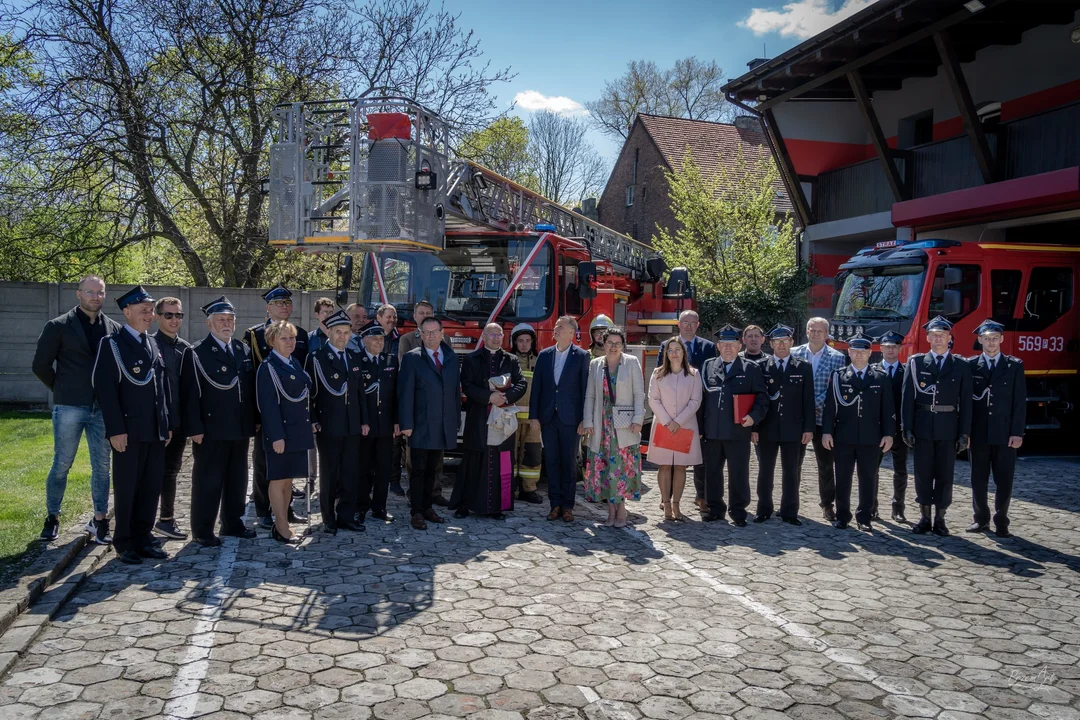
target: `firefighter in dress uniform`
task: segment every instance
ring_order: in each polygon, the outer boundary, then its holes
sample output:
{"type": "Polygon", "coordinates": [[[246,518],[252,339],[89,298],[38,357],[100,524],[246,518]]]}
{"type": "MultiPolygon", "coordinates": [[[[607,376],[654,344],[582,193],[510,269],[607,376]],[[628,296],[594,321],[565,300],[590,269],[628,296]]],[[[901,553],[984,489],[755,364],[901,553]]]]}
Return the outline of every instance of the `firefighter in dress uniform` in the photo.
{"type": "Polygon", "coordinates": [[[847,529],[852,518],[851,495],[854,472],[858,472],[858,504],[854,514],[859,530],[872,531],[872,508],[877,489],[877,471],[882,453],[891,450],[895,429],[895,413],[892,389],[888,376],[878,365],[868,365],[873,342],[860,334],[849,340],[850,365],[834,371],[827,391],[823,410],[822,445],[832,451],[835,465],[837,529],[847,529]]]}
{"type": "Polygon", "coordinates": [[[256,533],[244,525],[250,438],[255,435],[258,419],[255,391],[255,373],[250,348],[235,337],[235,308],[224,295],[200,308],[205,312],[209,334],[186,350],[181,364],[180,391],[183,425],[192,441],[193,465],[191,479],[191,525],[194,542],[206,547],[220,546],[222,542],[214,532],[216,518],[220,517],[221,535],[249,539],[256,537],[256,533]]]}
{"type": "Polygon", "coordinates": [[[746,526],[746,509],[751,499],[749,475],[751,428],[764,419],[769,407],[769,400],[760,366],[753,362],[739,357],[741,331],[727,324],[716,333],[718,356],[707,360],[700,371],[704,393],[698,413],[706,475],[705,498],[710,512],[702,518],[706,521],[720,521],[729,513],[733,524],[739,527],[746,526]],[[736,395],[753,395],[753,405],[738,423],[734,418],[736,395]],[[724,466],[728,471],[729,503],[724,502],[724,466]]]}
{"type": "Polygon", "coordinates": [[[1000,352],[1004,325],[987,319],[975,331],[983,350],[981,354],[969,360],[973,377],[973,406],[971,448],[971,481],[974,521],[967,529],[971,532],[983,532],[988,528],[991,517],[988,501],[989,479],[992,471],[996,490],[993,520],[997,537],[1010,538],[1008,511],[1011,499],[1017,451],[1022,445],[1026,421],[1027,390],[1024,369],[1020,359],[1000,352]]]}
{"type": "MultiPolygon", "coordinates": [[[[252,326],[246,330],[242,339],[251,349],[256,373],[260,364],[269,358],[271,349],[265,338],[266,328],[273,323],[281,320],[288,321],[293,308],[292,291],[280,284],[261,295],[266,302],[267,319],[262,323],[252,326]]],[[[268,530],[273,526],[266,474],[266,460],[263,444],[257,441],[254,445],[252,456],[252,474],[253,496],[258,524],[268,530]]],[[[308,352],[308,333],[298,325],[294,324],[297,333],[295,349],[292,355],[303,368],[308,352]]],[[[298,516],[290,505],[288,522],[301,522],[305,519],[298,516]]],[[[293,490],[293,498],[303,497],[303,493],[293,490]]]]}
{"type": "Polygon", "coordinates": [[[323,530],[330,534],[336,534],[338,529],[358,532],[366,529],[357,519],[360,503],[361,447],[363,416],[363,382],[360,375],[360,356],[347,346],[352,334],[350,318],[344,310],[338,310],[323,321],[329,332],[327,342],[308,356],[306,372],[311,379],[311,416],[317,430],[315,437],[319,467],[319,496],[323,530]]]}
{"type": "Polygon", "coordinates": [[[360,445],[361,468],[358,518],[362,522],[368,510],[373,518],[386,522],[393,522],[393,517],[387,511],[387,501],[391,480],[397,481],[401,475],[394,475],[392,469],[393,449],[400,433],[397,410],[397,381],[399,369],[399,357],[385,352],[385,337],[383,328],[377,323],[371,323],[359,332],[363,349],[360,361],[360,371],[363,384],[363,421],[360,445]]]}
{"type": "Polygon", "coordinates": [[[913,449],[916,496],[921,516],[913,531],[919,535],[931,531],[941,536],[950,534],[945,522],[945,515],[952,499],[954,469],[956,454],[968,449],[972,422],[972,377],[969,362],[950,353],[952,324],[939,315],[924,325],[931,351],[909,357],[902,395],[902,426],[905,443],[913,449]]]}
{"type": "Polygon", "coordinates": [[[104,337],[100,343],[92,375],[94,388],[105,426],[105,434],[113,449],[112,460],[115,528],[112,545],[123,563],[140,564],[144,558],[163,559],[169,556],[155,545],[152,533],[164,474],[165,448],[171,437],[166,370],[157,342],[146,334],[154,319],[154,300],[142,286],[136,286],[116,300],[125,318],[125,325],[119,330],[104,337]]]}
{"type": "Polygon", "coordinates": [[[774,475],[778,454],[781,460],[782,490],[779,515],[782,521],[795,525],[803,524],[798,518],[802,458],[805,446],[812,440],[815,428],[815,401],[812,364],[790,355],[794,337],[794,328],[778,325],[767,333],[774,354],[759,362],[769,396],[769,410],[761,424],[751,433],[751,440],[757,446],[759,466],[757,485],[758,504],[754,522],[759,523],[768,520],[774,510],[773,497],[774,475]]]}
{"type": "Polygon", "coordinates": [[[537,484],[540,478],[542,459],[542,444],[540,428],[532,428],[528,420],[528,408],[530,402],[533,372],[538,355],[536,333],[532,326],[523,322],[514,327],[511,333],[511,347],[519,362],[522,374],[527,384],[525,393],[517,402],[518,407],[526,409],[517,413],[519,424],[515,460],[515,466],[519,480],[519,499],[534,504],[542,503],[543,499],[537,492],[537,484]]]}
{"type": "MultiPolygon", "coordinates": [[[[909,449],[903,439],[900,418],[900,413],[902,406],[902,394],[907,366],[899,360],[903,336],[896,332],[890,331],[878,338],[883,359],[875,365],[884,370],[889,377],[893,392],[894,407],[897,415],[893,443],[889,452],[882,452],[882,461],[886,455],[891,455],[893,486],[891,519],[899,523],[907,523],[904,511],[906,491],[908,484],[907,462],[909,449]]],[[[873,521],[881,522],[878,511],[878,494],[875,490],[872,514],[873,521]]],[[[879,465],[878,476],[879,487],[881,470],[879,465]]]]}

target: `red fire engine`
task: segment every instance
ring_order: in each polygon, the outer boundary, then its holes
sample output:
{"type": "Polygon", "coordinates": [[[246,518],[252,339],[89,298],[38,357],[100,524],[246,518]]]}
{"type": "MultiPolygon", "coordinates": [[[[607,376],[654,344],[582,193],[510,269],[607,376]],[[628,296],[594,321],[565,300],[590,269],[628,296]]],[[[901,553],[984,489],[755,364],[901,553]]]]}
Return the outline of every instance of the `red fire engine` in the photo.
{"type": "Polygon", "coordinates": [[[964,243],[948,240],[920,240],[912,242],[888,241],[863,250],[841,266],[835,282],[834,308],[831,332],[833,346],[845,350],[847,339],[860,332],[876,338],[891,330],[905,336],[901,357],[930,350],[921,324],[940,314],[954,323],[954,353],[970,357],[982,351],[972,331],[987,317],[1006,325],[1001,351],[1022,358],[1028,382],[1028,429],[1051,430],[1059,429],[1062,417],[1072,409],[1080,363],[1080,314],[1075,306],[1077,276],[1080,271],[1080,248],[1071,246],[989,243],[964,243]]]}
{"type": "MultiPolygon", "coordinates": [[[[270,204],[270,244],[315,252],[364,251],[359,299],[367,307],[389,302],[397,308],[403,331],[412,330],[412,305],[422,299],[432,303],[450,344],[460,352],[475,348],[484,324],[497,321],[505,326],[508,343],[512,326],[526,321],[536,329],[540,347],[550,345],[555,319],[566,313],[580,320],[580,344],[589,346],[588,323],[602,313],[626,328],[629,344],[654,345],[676,330],[678,312],[694,306],[687,270],[671,269],[645,245],[551,201],[473,162],[449,159],[450,131],[436,114],[407,99],[377,98],[289,104],[275,110],[276,132],[271,151],[270,204]]],[[[345,292],[351,284],[350,260],[342,273],[345,292]]]]}

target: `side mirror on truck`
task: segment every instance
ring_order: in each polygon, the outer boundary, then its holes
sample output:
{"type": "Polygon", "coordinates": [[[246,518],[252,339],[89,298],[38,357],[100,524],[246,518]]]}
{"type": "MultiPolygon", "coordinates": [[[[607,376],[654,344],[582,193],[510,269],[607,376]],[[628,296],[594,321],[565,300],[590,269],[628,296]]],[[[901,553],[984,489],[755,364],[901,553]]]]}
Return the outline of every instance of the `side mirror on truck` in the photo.
{"type": "Polygon", "coordinates": [[[949,317],[956,316],[961,314],[963,308],[962,295],[961,291],[953,289],[945,289],[943,293],[944,316],[949,317]]]}
{"type": "Polygon", "coordinates": [[[595,263],[591,261],[583,261],[578,264],[578,294],[581,299],[594,299],[597,295],[597,289],[596,285],[597,275],[597,268],[595,263]]]}

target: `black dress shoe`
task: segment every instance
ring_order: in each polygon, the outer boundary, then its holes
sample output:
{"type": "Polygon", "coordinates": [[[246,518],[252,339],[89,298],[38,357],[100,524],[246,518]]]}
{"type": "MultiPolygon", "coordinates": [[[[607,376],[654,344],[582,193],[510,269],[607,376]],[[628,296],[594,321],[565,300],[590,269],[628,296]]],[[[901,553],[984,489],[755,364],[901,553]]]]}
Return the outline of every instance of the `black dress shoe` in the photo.
{"type": "Polygon", "coordinates": [[[980,523],[974,522],[967,527],[967,532],[972,533],[980,533],[988,530],[989,526],[987,523],[980,523]]]}
{"type": "Polygon", "coordinates": [[[857,522],[857,526],[858,530],[868,532],[872,532],[873,530],[871,523],[867,523],[857,522]]]}
{"type": "Polygon", "coordinates": [[[288,522],[293,523],[302,523],[307,521],[307,517],[295,511],[290,507],[288,511],[288,522]]]}
{"type": "Polygon", "coordinates": [[[330,525],[324,522],[322,526],[322,530],[325,534],[336,536],[337,532],[337,527],[333,525],[330,525]]]}
{"type": "Polygon", "coordinates": [[[148,545],[137,550],[137,553],[144,558],[157,559],[166,559],[169,557],[167,553],[162,550],[151,545],[148,545]]]}
{"type": "Polygon", "coordinates": [[[459,507],[454,513],[454,517],[459,519],[463,519],[468,517],[470,513],[467,509],[459,507]]]}
{"type": "Polygon", "coordinates": [[[353,520],[338,521],[338,528],[344,530],[354,532],[366,532],[366,526],[362,523],[357,522],[353,520]]]}
{"type": "Polygon", "coordinates": [[[725,516],[722,514],[716,514],[710,512],[702,517],[703,522],[710,522],[721,521],[725,519],[725,516]]]}
{"type": "Polygon", "coordinates": [[[263,516],[258,518],[257,524],[264,529],[269,530],[273,527],[273,520],[271,516],[263,516]]]}
{"type": "Polygon", "coordinates": [[[431,522],[438,524],[445,523],[445,519],[440,516],[432,510],[428,509],[423,512],[422,516],[426,521],[431,522]]]}
{"type": "Polygon", "coordinates": [[[291,494],[293,500],[302,499],[306,497],[304,490],[300,490],[293,488],[291,494]]]}
{"type": "Polygon", "coordinates": [[[746,527],[747,523],[745,519],[732,519],[731,524],[737,527],[746,527]]]}
{"type": "Polygon", "coordinates": [[[995,529],[995,535],[996,537],[1005,539],[1013,537],[1013,534],[1007,529],[1001,528],[995,529]]]}
{"type": "Polygon", "coordinates": [[[874,513],[870,518],[871,522],[884,523],[884,521],[880,516],[878,513],[874,513]]]}
{"type": "Polygon", "coordinates": [[[124,552],[116,554],[120,558],[120,562],[130,565],[142,565],[142,556],[133,550],[125,550],[124,552]]]}
{"type": "Polygon", "coordinates": [[[192,541],[203,547],[218,547],[222,545],[220,538],[213,536],[204,538],[200,537],[194,537],[192,541]]]}
{"type": "Polygon", "coordinates": [[[822,509],[823,516],[826,521],[830,522],[834,522],[836,519],[836,515],[834,510],[832,506],[823,506],[822,509]]]}
{"type": "Polygon", "coordinates": [[[432,500],[432,504],[437,506],[446,507],[449,501],[440,494],[438,494],[433,496],[432,500]]]}
{"type": "Polygon", "coordinates": [[[931,521],[927,518],[923,518],[912,528],[912,532],[916,534],[924,534],[928,532],[932,529],[931,521]]]}
{"type": "Polygon", "coordinates": [[[255,530],[249,529],[245,527],[245,528],[234,531],[221,533],[222,536],[231,537],[235,537],[241,539],[254,539],[258,536],[255,530]]]}
{"type": "Polygon", "coordinates": [[[376,510],[371,513],[373,518],[383,521],[388,523],[393,521],[393,516],[388,513],[384,510],[376,510]]]}
{"type": "Polygon", "coordinates": [[[950,535],[950,532],[945,523],[944,519],[938,517],[933,524],[933,533],[941,537],[946,537],[950,535]]]}
{"type": "Polygon", "coordinates": [[[294,536],[290,538],[286,538],[277,531],[276,526],[272,528],[271,534],[272,538],[277,541],[289,545],[299,545],[301,541],[299,537],[294,536]]]}
{"type": "Polygon", "coordinates": [[[906,523],[908,522],[902,511],[894,511],[891,517],[894,522],[901,523],[906,523]]]}
{"type": "Polygon", "coordinates": [[[850,528],[849,522],[843,522],[837,521],[833,523],[835,529],[845,530],[850,528]]]}
{"type": "Polygon", "coordinates": [[[543,502],[543,498],[535,491],[529,491],[519,493],[519,499],[525,502],[533,504],[540,504],[543,502]]]}
{"type": "Polygon", "coordinates": [[[760,514],[754,517],[753,523],[761,523],[765,522],[769,519],[768,515],[760,514]]]}
{"type": "Polygon", "coordinates": [[[790,524],[794,526],[802,526],[802,521],[797,517],[789,517],[791,518],[782,517],[781,520],[785,523],[790,524]]]}

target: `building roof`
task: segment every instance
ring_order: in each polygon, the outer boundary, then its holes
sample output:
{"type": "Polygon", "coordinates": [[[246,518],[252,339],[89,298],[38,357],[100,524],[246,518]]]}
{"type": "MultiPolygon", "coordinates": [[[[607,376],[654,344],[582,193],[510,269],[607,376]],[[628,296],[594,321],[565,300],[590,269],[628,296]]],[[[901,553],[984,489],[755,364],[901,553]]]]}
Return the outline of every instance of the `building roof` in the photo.
{"type": "Polygon", "coordinates": [[[1023,33],[1039,25],[1073,23],[1080,0],[982,0],[965,3],[960,0],[878,0],[855,14],[726,84],[722,89],[730,98],[757,103],[760,110],[796,97],[808,100],[852,100],[854,96],[847,73],[858,70],[869,93],[899,89],[906,78],[935,76],[941,61],[933,34],[947,35],[961,64],[972,61],[979,50],[988,46],[1018,44],[1023,33]]]}
{"type": "MultiPolygon", "coordinates": [[[[716,175],[720,167],[734,165],[741,147],[744,158],[750,161],[772,157],[764,132],[731,124],[643,114],[638,114],[636,122],[640,122],[656,145],[669,169],[674,170],[680,168],[688,147],[695,164],[707,175],[716,175]]],[[[792,213],[792,203],[781,179],[778,175],[775,185],[777,192],[775,206],[778,213],[792,213]]],[[[757,118],[752,118],[753,123],[760,129],[757,118]]]]}

